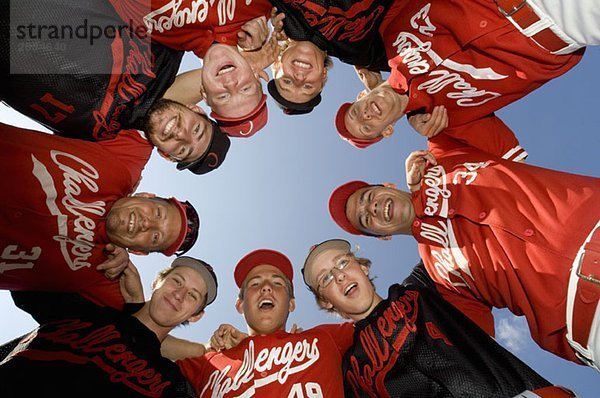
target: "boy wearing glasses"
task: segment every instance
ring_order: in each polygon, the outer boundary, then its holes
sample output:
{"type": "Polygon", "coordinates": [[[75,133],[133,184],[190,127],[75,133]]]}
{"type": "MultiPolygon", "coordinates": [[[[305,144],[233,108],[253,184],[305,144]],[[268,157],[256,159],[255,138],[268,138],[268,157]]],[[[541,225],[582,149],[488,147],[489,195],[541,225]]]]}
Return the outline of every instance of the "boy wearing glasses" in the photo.
{"type": "Polygon", "coordinates": [[[370,260],[356,257],[351,251],[350,243],[344,240],[331,239],[314,246],[306,259],[303,270],[304,281],[315,296],[320,307],[355,322],[354,341],[342,360],[345,396],[397,396],[444,397],[463,396],[508,397],[573,397],[572,393],[551,384],[501,346],[438,294],[421,263],[403,283],[390,286],[388,299],[384,299],[378,295],[370,278],[370,260]]]}

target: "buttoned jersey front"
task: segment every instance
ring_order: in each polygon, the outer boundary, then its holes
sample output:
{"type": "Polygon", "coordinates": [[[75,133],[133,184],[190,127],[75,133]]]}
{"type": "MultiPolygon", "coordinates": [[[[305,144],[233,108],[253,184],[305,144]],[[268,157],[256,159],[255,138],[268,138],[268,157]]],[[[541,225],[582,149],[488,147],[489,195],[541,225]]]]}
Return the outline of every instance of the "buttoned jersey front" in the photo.
{"type": "Polygon", "coordinates": [[[338,325],[320,325],[297,334],[280,331],[267,335],[252,336],[245,339],[236,347],[217,353],[209,353],[204,356],[177,361],[183,373],[193,386],[199,398],[251,396],[264,397],[313,396],[337,398],[343,396],[343,386],[341,370],[341,362],[343,354],[352,342],[353,326],[350,322],[338,325]]]}
{"type": "Polygon", "coordinates": [[[114,139],[96,143],[71,139],[0,124],[0,162],[3,172],[0,188],[5,194],[0,197],[0,253],[1,259],[0,288],[14,290],[75,291],[96,303],[120,308],[123,303],[118,281],[111,281],[95,268],[106,259],[104,248],[109,241],[105,229],[105,219],[115,201],[132,193],[153,148],[138,130],[124,130],[114,139]]]}
{"type": "Polygon", "coordinates": [[[516,315],[525,315],[533,337],[543,348],[567,359],[575,360],[575,356],[564,337],[566,332],[565,308],[570,269],[578,250],[600,217],[600,179],[561,172],[496,158],[471,148],[452,144],[449,139],[445,146],[440,136],[438,149],[447,148],[436,157],[438,164],[428,168],[422,181],[421,190],[413,194],[416,217],[412,227],[412,233],[419,243],[419,252],[428,270],[444,297],[465,312],[489,333],[493,335],[493,321],[490,313],[491,307],[508,308],[516,315]]]}
{"type": "Polygon", "coordinates": [[[394,3],[386,15],[380,29],[385,45],[391,69],[390,84],[399,93],[408,95],[408,102],[405,113],[417,111],[431,113],[434,106],[444,105],[448,111],[450,129],[487,116],[533,91],[548,81],[565,73],[581,60],[583,50],[567,55],[553,55],[515,28],[507,18],[500,13],[495,1],[483,0],[470,1],[462,0],[407,1],[403,0],[394,3]]]}

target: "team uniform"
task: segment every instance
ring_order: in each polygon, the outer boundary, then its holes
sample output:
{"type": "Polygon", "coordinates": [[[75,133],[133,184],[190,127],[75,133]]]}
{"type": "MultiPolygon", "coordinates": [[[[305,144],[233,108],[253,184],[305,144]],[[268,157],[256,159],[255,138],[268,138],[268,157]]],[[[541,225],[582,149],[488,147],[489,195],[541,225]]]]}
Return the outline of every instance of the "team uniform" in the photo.
{"type": "Polygon", "coordinates": [[[389,71],[385,50],[378,29],[388,8],[393,0],[378,1],[372,0],[338,0],[334,1],[316,0],[303,1],[287,0],[271,0],[272,5],[285,14],[284,29],[288,37],[297,41],[310,41],[331,56],[335,57],[347,64],[361,66],[374,70],[389,71]]]}
{"type": "Polygon", "coordinates": [[[103,250],[109,241],[105,229],[106,216],[115,201],[132,193],[140,179],[142,171],[151,154],[152,147],[138,130],[124,130],[114,139],[97,143],[71,139],[0,124],[0,162],[4,175],[0,182],[0,190],[6,194],[0,196],[0,288],[11,290],[33,290],[77,292],[96,303],[121,308],[123,303],[118,280],[112,282],[94,268],[107,259],[103,250]]]}
{"type": "Polygon", "coordinates": [[[600,213],[600,179],[555,171],[496,158],[441,136],[431,139],[438,164],[427,168],[419,191],[412,198],[416,216],[411,232],[418,242],[420,256],[443,296],[489,333],[493,334],[492,307],[507,308],[515,314],[526,316],[532,337],[542,348],[572,361],[579,362],[578,358],[592,366],[598,366],[600,310],[598,302],[600,283],[594,275],[599,275],[600,213]]]}
{"type": "Polygon", "coordinates": [[[342,356],[351,343],[353,327],[350,322],[338,325],[320,325],[297,334],[280,331],[267,335],[252,336],[245,339],[234,348],[216,353],[209,353],[204,356],[176,361],[183,373],[193,386],[198,398],[269,396],[274,397],[292,397],[313,396],[337,398],[343,396],[343,385],[340,371],[342,356]]]}
{"type": "Polygon", "coordinates": [[[355,323],[354,343],[345,354],[343,361],[343,371],[346,397],[479,397],[484,398],[499,397],[573,397],[571,393],[553,386],[547,381],[496,342],[460,312],[438,295],[431,280],[421,265],[403,283],[390,286],[387,299],[382,300],[367,317],[355,323]]]}
{"type": "MultiPolygon", "coordinates": [[[[563,49],[569,46],[546,29],[531,37],[526,36],[537,24],[524,33],[499,11],[498,6],[494,0],[463,0],[443,1],[399,0],[392,5],[383,20],[380,31],[385,44],[391,70],[389,82],[393,89],[408,96],[407,114],[423,112],[430,113],[435,105],[444,105],[448,111],[450,135],[454,128],[491,115],[495,111],[521,98],[550,80],[564,74],[581,60],[584,49],[562,55],[552,54],[562,45],[563,49]]],[[[507,152],[520,150],[513,144],[514,134],[507,128],[507,152]]],[[[518,22],[524,26],[535,19],[534,14],[528,14],[518,22]]]]}
{"type": "Polygon", "coordinates": [[[39,292],[13,292],[13,299],[20,308],[30,313],[41,326],[22,338],[17,346],[0,364],[0,397],[39,397],[48,395],[48,391],[56,391],[65,397],[101,396],[106,397],[165,397],[194,398],[193,391],[175,364],[160,355],[160,342],[155,333],[130,314],[138,310],[130,303],[124,312],[110,308],[97,306],[75,294],[39,292]]]}
{"type": "Polygon", "coordinates": [[[18,111],[36,120],[55,133],[69,137],[95,141],[113,138],[120,130],[128,128],[141,128],[141,120],[156,100],[161,98],[174,81],[184,53],[151,42],[143,33],[137,32],[122,21],[108,2],[60,0],[38,2],[26,1],[10,2],[10,12],[5,9],[1,18],[2,29],[11,32],[0,40],[0,53],[2,57],[0,99],[18,111]],[[29,24],[35,28],[37,20],[41,26],[74,29],[79,36],[69,40],[69,31],[35,30],[28,31],[29,24]],[[82,31],[91,36],[92,26],[105,32],[98,38],[82,37],[82,31]]]}
{"type": "Polygon", "coordinates": [[[209,47],[215,42],[235,46],[238,41],[237,34],[245,23],[262,15],[269,19],[272,6],[268,0],[242,0],[220,1],[188,0],[173,1],[169,0],[136,0],[132,1],[118,0],[110,0],[113,5],[123,20],[145,30],[150,36],[152,40],[172,49],[188,51],[193,51],[199,58],[203,58],[209,47]]]}

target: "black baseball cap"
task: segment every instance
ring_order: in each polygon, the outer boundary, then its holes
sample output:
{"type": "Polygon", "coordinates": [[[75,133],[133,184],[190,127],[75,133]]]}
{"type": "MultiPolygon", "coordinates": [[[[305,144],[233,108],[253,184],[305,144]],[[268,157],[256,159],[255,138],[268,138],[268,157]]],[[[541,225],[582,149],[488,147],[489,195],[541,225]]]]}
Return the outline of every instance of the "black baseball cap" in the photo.
{"type": "Polygon", "coordinates": [[[201,157],[194,161],[190,162],[180,162],[176,165],[178,170],[188,170],[193,173],[198,175],[205,174],[214,170],[222,164],[230,147],[230,138],[225,134],[223,132],[215,121],[209,119],[212,126],[212,135],[210,144],[205,153],[201,157]]]}
{"type": "Polygon", "coordinates": [[[218,287],[217,277],[213,269],[209,264],[202,260],[187,256],[182,256],[175,259],[171,264],[171,268],[177,268],[175,267],[185,266],[193,269],[200,274],[207,286],[207,296],[206,307],[216,299],[218,287]]]}
{"type": "Polygon", "coordinates": [[[322,98],[320,93],[309,101],[302,103],[298,103],[292,102],[284,98],[279,92],[277,87],[275,83],[275,79],[271,79],[267,85],[268,91],[273,99],[285,115],[298,115],[310,113],[321,101],[322,98]]]}

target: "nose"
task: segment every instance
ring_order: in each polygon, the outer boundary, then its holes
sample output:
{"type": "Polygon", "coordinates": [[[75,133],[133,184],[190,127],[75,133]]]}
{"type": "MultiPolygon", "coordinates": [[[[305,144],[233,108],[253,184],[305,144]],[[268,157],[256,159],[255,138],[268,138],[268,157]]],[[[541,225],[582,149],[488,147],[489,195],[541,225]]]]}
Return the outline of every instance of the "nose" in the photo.
{"type": "Polygon", "coordinates": [[[371,200],[367,205],[367,211],[374,217],[378,216],[377,215],[378,200],[371,200]]]}
{"type": "Polygon", "coordinates": [[[364,120],[369,120],[371,119],[371,115],[368,104],[365,104],[363,107],[362,112],[363,113],[361,113],[364,120]]]}
{"type": "Polygon", "coordinates": [[[298,71],[297,70],[294,74],[294,78],[297,82],[302,83],[306,80],[306,76],[305,73],[298,71]]]}
{"type": "Polygon", "coordinates": [[[157,222],[157,221],[149,217],[145,216],[144,215],[141,219],[141,230],[145,232],[152,228],[156,226],[157,222]]]}
{"type": "Polygon", "coordinates": [[[181,287],[179,288],[174,290],[174,296],[176,300],[181,301],[182,301],[184,296],[185,296],[185,292],[183,287],[181,287]]]}
{"type": "Polygon", "coordinates": [[[266,281],[262,284],[261,288],[261,292],[270,292],[272,291],[272,287],[270,283],[266,281]]]}
{"type": "Polygon", "coordinates": [[[332,271],[331,271],[335,278],[336,282],[341,282],[345,279],[346,275],[344,271],[337,268],[333,268],[332,271]]]}
{"type": "Polygon", "coordinates": [[[237,79],[229,79],[223,82],[223,86],[228,89],[233,89],[237,86],[238,82],[237,79]]]}

